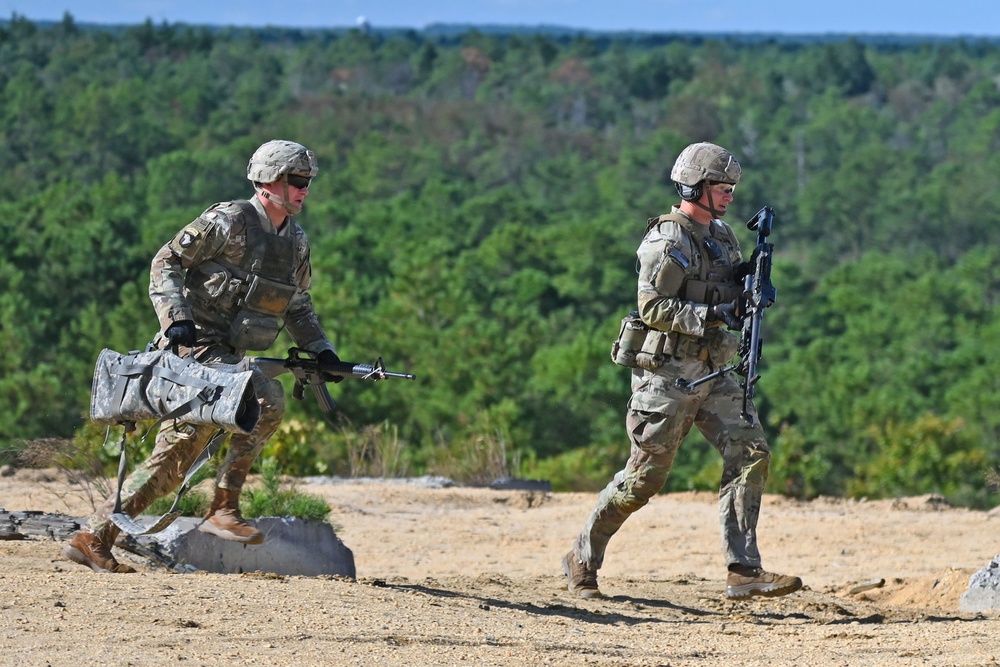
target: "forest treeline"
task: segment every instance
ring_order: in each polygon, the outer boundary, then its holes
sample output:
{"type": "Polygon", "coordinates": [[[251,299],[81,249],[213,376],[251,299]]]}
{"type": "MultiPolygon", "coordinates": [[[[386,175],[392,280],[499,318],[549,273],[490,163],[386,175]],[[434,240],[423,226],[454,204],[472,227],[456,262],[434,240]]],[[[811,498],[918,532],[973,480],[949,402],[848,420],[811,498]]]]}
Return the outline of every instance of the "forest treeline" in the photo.
{"type": "MultiPolygon", "coordinates": [[[[766,312],[764,356],[757,400],[774,452],[769,490],[799,497],[936,493],[974,507],[996,504],[1000,452],[1000,360],[993,350],[1000,335],[1000,44],[964,41],[826,42],[479,33],[435,36],[414,32],[219,30],[151,22],[112,30],[80,27],[68,14],[61,23],[41,26],[16,15],[0,28],[0,361],[0,445],[10,454],[38,439],[101,440],[104,432],[87,421],[92,368],[100,349],[140,350],[157,331],[147,293],[149,261],[158,247],[211,203],[251,195],[245,165],[256,146],[274,137],[299,141],[317,152],[321,169],[301,220],[313,243],[314,304],[343,358],[417,373],[417,383],[344,382],[333,387],[339,416],[325,421],[313,403],[290,401],[288,418],[263,455],[293,474],[348,473],[365,463],[388,474],[448,474],[470,480],[497,472],[552,479],[559,490],[602,485],[628,456],[623,421],[629,372],[609,361],[610,345],[635,298],[635,252],[647,217],[665,212],[676,199],[667,174],[681,147],[703,139],[727,146],[740,158],[745,172],[728,219],[747,246],[754,238],[742,223],[764,205],[773,206],[777,303],[766,312]]],[[[683,447],[668,489],[715,489],[721,468],[716,453],[694,434],[683,447]]],[[[291,342],[283,337],[270,352],[279,356],[291,342]]]]}

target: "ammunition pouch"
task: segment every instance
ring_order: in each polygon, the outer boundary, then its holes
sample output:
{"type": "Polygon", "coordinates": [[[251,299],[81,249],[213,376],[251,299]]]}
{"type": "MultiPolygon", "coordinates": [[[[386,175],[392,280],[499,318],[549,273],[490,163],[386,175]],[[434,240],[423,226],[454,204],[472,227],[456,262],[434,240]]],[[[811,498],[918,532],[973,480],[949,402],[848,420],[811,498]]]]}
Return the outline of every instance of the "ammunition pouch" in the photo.
{"type": "Polygon", "coordinates": [[[243,304],[247,308],[256,312],[276,316],[283,316],[287,310],[297,290],[297,286],[276,281],[257,274],[251,274],[249,278],[249,286],[243,304]]]}
{"type": "Polygon", "coordinates": [[[659,369],[669,358],[697,358],[703,361],[709,361],[716,366],[727,365],[738,351],[739,337],[719,327],[713,327],[707,330],[704,337],[696,337],[674,332],[664,332],[650,328],[641,319],[637,311],[631,311],[622,321],[617,340],[612,345],[611,358],[616,364],[630,368],[640,368],[652,371],[659,369]]]}
{"type": "Polygon", "coordinates": [[[204,263],[189,270],[184,281],[190,297],[205,307],[213,310],[224,312],[232,310],[241,298],[241,292],[245,289],[243,281],[234,277],[229,269],[220,263],[212,261],[204,263]]]}
{"type": "Polygon", "coordinates": [[[231,320],[225,341],[236,350],[266,350],[275,342],[282,326],[281,321],[288,309],[297,290],[296,286],[277,281],[251,273],[245,280],[235,277],[222,264],[212,262],[191,270],[188,275],[188,287],[191,297],[203,307],[224,313],[237,311],[231,320]]]}
{"type": "Polygon", "coordinates": [[[275,342],[281,330],[281,323],[277,316],[260,314],[244,308],[232,319],[227,336],[227,342],[235,349],[240,351],[251,350],[266,350],[275,342]]]}
{"type": "Polygon", "coordinates": [[[648,370],[655,370],[662,366],[670,352],[670,344],[671,336],[676,337],[676,335],[652,329],[641,320],[638,311],[631,311],[622,321],[617,340],[612,344],[611,358],[616,364],[630,368],[640,368],[648,370]]]}
{"type": "Polygon", "coordinates": [[[177,419],[184,422],[209,425],[228,431],[250,433],[260,417],[260,408],[253,385],[251,371],[234,372],[229,369],[218,369],[206,366],[190,358],[182,358],[168,350],[163,350],[123,355],[105,348],[99,355],[95,369],[91,395],[90,418],[97,423],[120,424],[151,420],[177,419]]]}

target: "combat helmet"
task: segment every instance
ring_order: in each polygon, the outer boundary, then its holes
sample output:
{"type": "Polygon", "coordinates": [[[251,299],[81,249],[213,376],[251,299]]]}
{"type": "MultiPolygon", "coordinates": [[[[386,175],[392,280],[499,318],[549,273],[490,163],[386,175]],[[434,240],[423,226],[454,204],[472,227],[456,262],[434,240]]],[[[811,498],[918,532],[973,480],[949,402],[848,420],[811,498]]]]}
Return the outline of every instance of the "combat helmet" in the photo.
{"type": "Polygon", "coordinates": [[[673,165],[670,177],[675,184],[692,187],[696,186],[704,181],[725,183],[734,185],[739,182],[741,174],[741,168],[739,163],[729,151],[717,145],[706,142],[692,144],[683,149],[673,165]]]}
{"type": "Polygon", "coordinates": [[[284,140],[271,140],[261,145],[251,157],[247,167],[247,178],[254,183],[272,183],[277,181],[284,175],[289,173],[307,175],[311,178],[317,174],[318,168],[315,153],[300,144],[284,140]]]}

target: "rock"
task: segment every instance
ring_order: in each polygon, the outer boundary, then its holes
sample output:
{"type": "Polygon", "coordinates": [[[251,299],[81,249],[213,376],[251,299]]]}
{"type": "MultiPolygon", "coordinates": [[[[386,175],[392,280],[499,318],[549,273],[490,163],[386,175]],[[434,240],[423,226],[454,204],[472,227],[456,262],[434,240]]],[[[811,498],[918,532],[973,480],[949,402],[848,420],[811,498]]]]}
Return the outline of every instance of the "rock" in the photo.
{"type": "Polygon", "coordinates": [[[970,577],[968,590],[960,596],[959,605],[960,611],[977,612],[1000,610],[1000,554],[985,567],[970,577]]]}
{"type": "MultiPolygon", "coordinates": [[[[337,537],[331,525],[325,522],[288,517],[264,517],[249,521],[266,535],[265,543],[258,545],[248,545],[224,540],[195,530],[202,522],[201,518],[181,517],[162,532],[150,535],[130,536],[123,534],[119,541],[119,546],[178,570],[190,572],[198,570],[219,573],[237,573],[258,571],[283,575],[337,575],[354,578],[356,574],[353,552],[337,537]]],[[[138,522],[150,525],[155,517],[140,516],[138,522]]]]}
{"type": "Polygon", "coordinates": [[[874,579],[863,582],[853,587],[849,591],[849,595],[855,595],[884,586],[885,581],[882,577],[877,579],[874,579]]]}

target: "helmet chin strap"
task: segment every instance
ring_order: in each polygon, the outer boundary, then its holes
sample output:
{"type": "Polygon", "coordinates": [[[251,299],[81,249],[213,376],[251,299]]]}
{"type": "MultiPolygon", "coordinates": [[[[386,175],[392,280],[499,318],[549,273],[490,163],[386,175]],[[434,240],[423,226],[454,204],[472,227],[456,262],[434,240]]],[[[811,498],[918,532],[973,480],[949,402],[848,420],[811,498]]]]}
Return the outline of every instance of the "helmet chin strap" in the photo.
{"type": "Polygon", "coordinates": [[[717,210],[714,205],[711,187],[706,185],[705,188],[708,198],[708,204],[707,206],[698,201],[691,202],[696,206],[710,213],[713,218],[719,218],[723,216],[724,212],[717,210]]]}
{"type": "Polygon", "coordinates": [[[282,182],[284,199],[259,187],[255,188],[258,193],[263,197],[283,207],[286,212],[292,215],[300,213],[303,207],[296,206],[290,203],[289,198],[287,175],[282,175],[282,182]]]}

